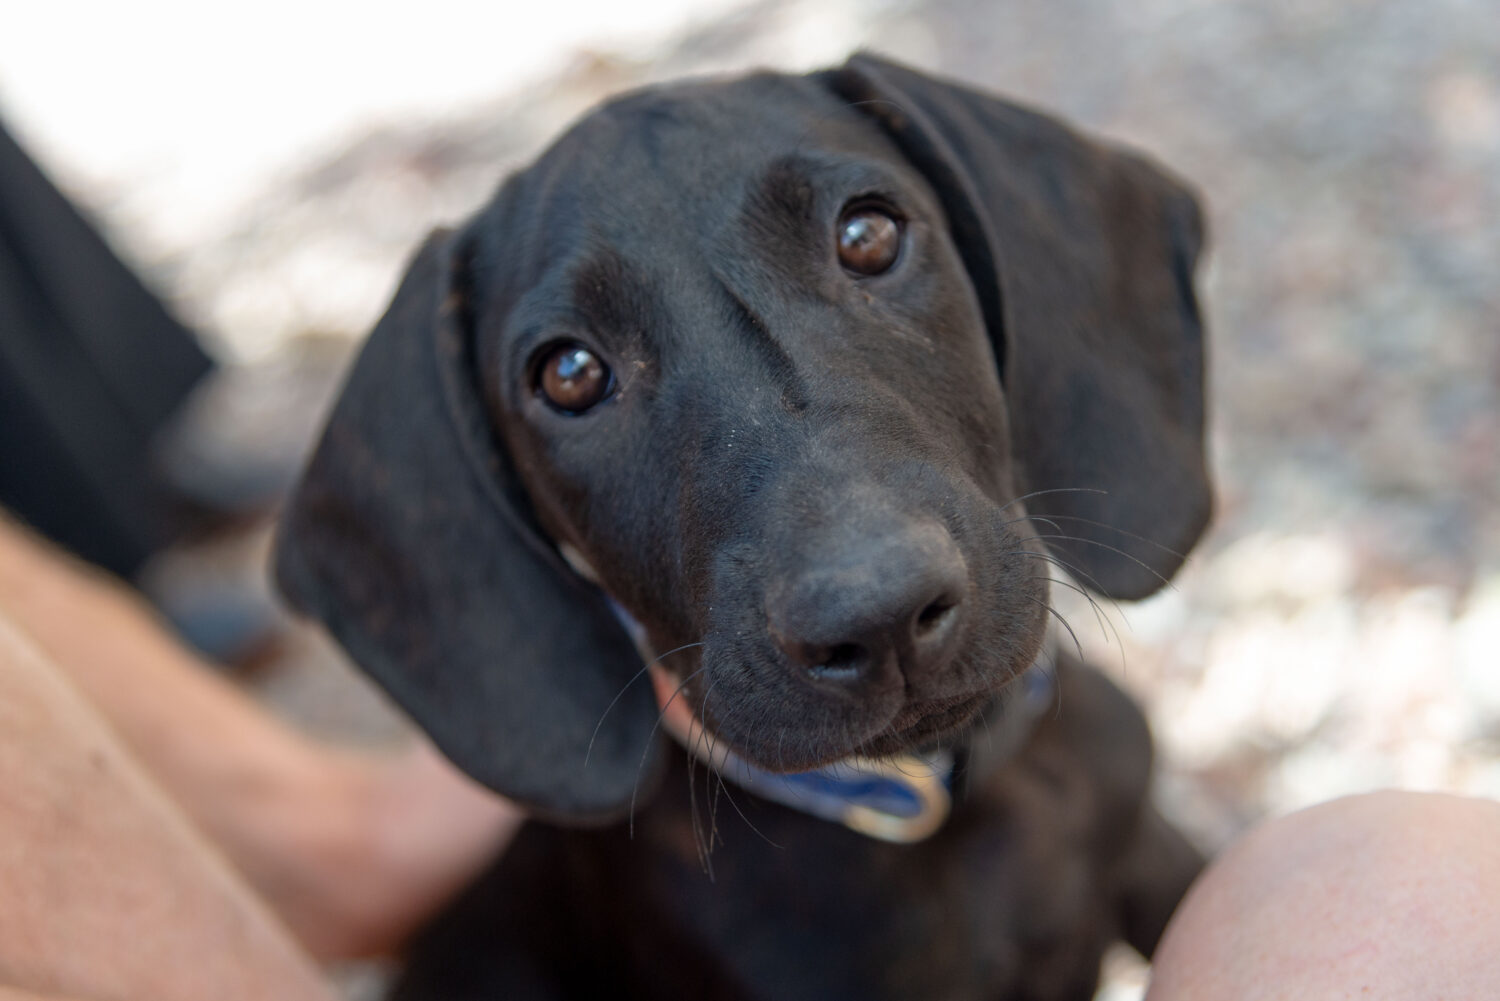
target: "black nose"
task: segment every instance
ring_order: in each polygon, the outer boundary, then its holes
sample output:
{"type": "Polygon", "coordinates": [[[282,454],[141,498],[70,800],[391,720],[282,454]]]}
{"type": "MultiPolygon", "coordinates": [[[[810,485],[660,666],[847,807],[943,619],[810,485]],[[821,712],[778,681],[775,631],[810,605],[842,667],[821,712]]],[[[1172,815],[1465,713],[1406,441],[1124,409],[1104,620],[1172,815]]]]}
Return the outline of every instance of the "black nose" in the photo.
{"type": "Polygon", "coordinates": [[[950,660],[962,617],[968,570],[952,536],[940,524],[923,522],[860,543],[849,551],[825,554],[806,552],[804,565],[768,589],[767,614],[771,636],[788,658],[817,682],[843,686],[917,679],[941,669],[950,660]]]}

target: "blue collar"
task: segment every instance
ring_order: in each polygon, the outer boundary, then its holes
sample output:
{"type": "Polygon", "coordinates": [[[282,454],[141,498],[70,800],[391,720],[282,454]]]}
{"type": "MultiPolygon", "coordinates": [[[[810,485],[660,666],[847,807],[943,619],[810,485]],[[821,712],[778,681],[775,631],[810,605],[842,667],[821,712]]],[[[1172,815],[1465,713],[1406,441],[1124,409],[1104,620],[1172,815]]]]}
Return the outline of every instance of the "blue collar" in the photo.
{"type": "Polygon", "coordinates": [[[762,769],[727,751],[716,765],[721,776],[763,798],[843,826],[876,839],[900,843],[921,841],[939,830],[951,811],[954,756],[946,750],[923,755],[909,754],[878,758],[850,757],[809,772],[777,773],[762,769]]]}

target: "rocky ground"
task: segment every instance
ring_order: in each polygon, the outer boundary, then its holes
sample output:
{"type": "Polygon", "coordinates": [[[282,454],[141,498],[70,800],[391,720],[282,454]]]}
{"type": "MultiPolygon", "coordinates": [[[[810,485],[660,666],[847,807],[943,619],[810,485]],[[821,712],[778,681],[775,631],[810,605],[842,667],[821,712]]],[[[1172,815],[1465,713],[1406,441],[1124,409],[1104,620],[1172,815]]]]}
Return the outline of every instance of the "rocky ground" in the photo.
{"type": "MultiPolygon", "coordinates": [[[[808,69],[861,44],[1054,110],[1084,125],[1146,148],[1195,182],[1208,206],[1213,239],[1202,288],[1212,327],[1212,454],[1220,497],[1216,525],[1172,590],[1139,606],[1108,610],[1119,632],[1098,628],[1086,608],[1067,611],[1087,646],[1150,706],[1162,747],[1164,801],[1210,847],[1259,817],[1379,785],[1500,795],[1500,8],[1490,0],[1251,0],[806,2],[764,0],[669,37],[650,52],[580,51],[565,74],[381,131],[315,162],[298,164],[211,240],[156,252],[143,265],[226,356],[241,359],[240,390],[205,399],[202,438],[184,446],[260,476],[248,489],[274,494],[283,456],[300,448],[341,356],[382,305],[403,259],[426,229],[477,207],[499,178],[586,106],[612,91],[668,76],[762,63],[808,69]]],[[[371,733],[365,708],[350,709],[352,682],[301,637],[267,683],[286,705],[334,731],[371,733]]],[[[254,538],[213,566],[257,570],[254,538]]],[[[1140,973],[1123,967],[1107,996],[1132,997],[1140,973]]]]}

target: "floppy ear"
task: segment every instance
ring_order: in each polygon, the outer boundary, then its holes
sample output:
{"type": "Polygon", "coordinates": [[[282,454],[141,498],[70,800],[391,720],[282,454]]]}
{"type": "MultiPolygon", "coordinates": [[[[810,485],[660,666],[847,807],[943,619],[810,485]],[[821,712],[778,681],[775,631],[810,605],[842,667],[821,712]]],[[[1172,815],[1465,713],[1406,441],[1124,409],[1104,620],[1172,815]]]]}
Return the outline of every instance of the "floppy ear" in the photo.
{"type": "Polygon", "coordinates": [[[353,367],[319,444],[286,509],[275,554],[278,583],[296,607],[321,619],[358,664],[378,681],[456,764],[474,778],[542,814],[564,819],[608,819],[625,811],[637,782],[654,775],[641,757],[652,747],[655,707],[649,682],[630,684],[642,667],[637,653],[598,591],[570,571],[535,528],[528,503],[481,405],[467,314],[468,255],[463,237],[439,233],[424,244],[353,367]]]}
{"type": "Polygon", "coordinates": [[[1209,520],[1211,499],[1204,454],[1203,330],[1191,279],[1204,234],[1197,204],[1182,184],[1137,155],[1085,139],[1054,119],[862,53],[825,78],[835,91],[876,120],[935,188],[981,304],[1007,396],[1023,492],[1038,492],[1027,503],[1046,534],[1077,537],[1049,540],[1090,588],[1115,598],[1139,598],[1154,592],[1175,572],[1209,520]]]}

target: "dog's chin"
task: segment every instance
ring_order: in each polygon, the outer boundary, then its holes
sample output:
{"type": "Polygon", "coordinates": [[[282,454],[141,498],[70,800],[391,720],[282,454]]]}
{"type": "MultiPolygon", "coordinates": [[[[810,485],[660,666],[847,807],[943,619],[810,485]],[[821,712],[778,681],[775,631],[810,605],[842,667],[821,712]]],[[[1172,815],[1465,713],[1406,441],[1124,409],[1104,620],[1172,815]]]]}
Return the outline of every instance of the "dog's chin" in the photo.
{"type": "Polygon", "coordinates": [[[886,757],[950,743],[970,730],[994,702],[995,696],[991,691],[908,706],[894,718],[887,728],[854,748],[851,754],[866,757],[886,757]]]}
{"type": "Polygon", "coordinates": [[[857,742],[842,746],[785,739],[769,754],[763,748],[741,745],[731,739],[736,754],[769,771],[785,773],[806,772],[853,757],[886,757],[948,745],[955,742],[975,726],[994,704],[996,696],[992,690],[979,693],[910,705],[897,714],[885,727],[857,742]]]}

